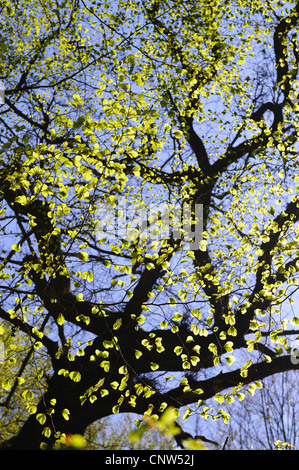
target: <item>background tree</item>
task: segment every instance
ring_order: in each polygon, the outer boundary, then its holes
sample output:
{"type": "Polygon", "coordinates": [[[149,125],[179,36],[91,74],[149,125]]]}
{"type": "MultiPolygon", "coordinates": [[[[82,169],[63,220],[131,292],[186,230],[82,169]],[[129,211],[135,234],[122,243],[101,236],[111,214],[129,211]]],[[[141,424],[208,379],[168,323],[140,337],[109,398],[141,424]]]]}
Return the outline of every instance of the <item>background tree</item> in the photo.
{"type": "Polygon", "coordinates": [[[20,336],[5,322],[5,327],[1,326],[1,341],[3,342],[5,354],[5,360],[0,366],[1,387],[0,396],[1,409],[0,430],[0,441],[1,443],[15,435],[26,420],[29,413],[34,413],[35,407],[34,398],[36,394],[40,395],[41,391],[45,391],[47,386],[47,374],[49,373],[50,363],[45,354],[37,352],[29,336],[20,336]]]}
{"type": "Polygon", "coordinates": [[[279,448],[283,448],[289,450],[298,449],[298,420],[296,417],[298,413],[298,406],[296,398],[298,393],[298,386],[295,373],[291,372],[283,373],[276,377],[272,376],[263,381],[263,387],[259,393],[256,393],[244,401],[232,404],[230,412],[231,419],[228,425],[221,424],[212,426],[214,433],[220,436],[223,441],[228,437],[227,450],[273,450],[279,448]]]}
{"type": "Polygon", "coordinates": [[[170,450],[176,448],[176,443],[173,437],[166,434],[158,430],[154,430],[149,427],[143,435],[138,439],[134,440],[130,439],[130,435],[136,427],[135,422],[139,415],[129,414],[125,414],[120,418],[112,419],[113,417],[104,418],[89,426],[85,434],[86,445],[88,450],[125,450],[170,450]]]}
{"type": "MultiPolygon", "coordinates": [[[[298,276],[297,118],[298,28],[299,4],[274,1],[254,2],[166,0],[162,2],[128,1],[91,3],[80,0],[2,2],[0,32],[2,38],[0,76],[5,85],[5,103],[1,108],[1,300],[0,317],[20,335],[29,338],[35,354],[42,354],[52,364],[45,391],[39,372],[30,377],[30,385],[36,384],[26,421],[1,448],[22,449],[48,448],[68,434],[84,433],[89,424],[112,413],[130,412],[157,417],[168,406],[184,410],[184,419],[194,411],[204,418],[215,413],[205,402],[213,396],[221,405],[216,416],[227,420],[226,403],[260,386],[260,380],[277,373],[299,368],[290,348],[299,321],[291,306],[296,299],[298,276]],[[124,201],[130,209],[147,211],[149,224],[155,216],[148,211],[151,202],[192,209],[188,222],[198,231],[196,203],[202,206],[202,240],[188,246],[189,231],[170,224],[170,236],[163,236],[161,223],[153,223],[156,237],[136,226],[136,213],[128,212],[126,231],[120,231],[114,240],[100,230],[114,210],[120,220],[124,201]]],[[[6,381],[3,386],[9,395],[12,389],[6,381]]]]}

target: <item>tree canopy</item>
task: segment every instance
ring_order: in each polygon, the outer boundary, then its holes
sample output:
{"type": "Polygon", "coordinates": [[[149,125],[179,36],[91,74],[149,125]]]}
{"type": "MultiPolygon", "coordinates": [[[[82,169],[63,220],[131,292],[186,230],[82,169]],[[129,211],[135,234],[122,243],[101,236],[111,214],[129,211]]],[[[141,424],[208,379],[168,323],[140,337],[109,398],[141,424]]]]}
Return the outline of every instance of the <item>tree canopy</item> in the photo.
{"type": "Polygon", "coordinates": [[[27,347],[16,356],[17,365],[2,379],[1,405],[11,419],[22,410],[22,420],[2,437],[1,449],[29,449],[52,448],[69,434],[83,434],[92,422],[115,413],[131,412],[156,418],[170,406],[187,419],[191,414],[228,420],[227,403],[253,393],[265,377],[298,368],[295,344],[299,320],[294,308],[298,286],[299,241],[298,157],[297,152],[299,103],[297,98],[299,2],[219,0],[130,0],[91,2],[83,0],[3,0],[0,10],[0,76],[5,88],[5,101],[0,108],[0,146],[1,334],[8,357],[14,337],[27,347]],[[215,411],[205,401],[212,397],[222,406],[215,411]]]}

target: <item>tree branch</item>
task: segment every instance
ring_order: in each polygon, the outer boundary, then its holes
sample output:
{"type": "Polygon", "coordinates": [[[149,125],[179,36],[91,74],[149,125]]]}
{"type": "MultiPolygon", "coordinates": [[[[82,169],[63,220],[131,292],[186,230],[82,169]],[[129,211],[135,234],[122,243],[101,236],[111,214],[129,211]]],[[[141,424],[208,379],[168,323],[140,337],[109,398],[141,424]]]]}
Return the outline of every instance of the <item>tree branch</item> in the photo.
{"type": "Polygon", "coordinates": [[[200,400],[206,400],[223,391],[240,385],[244,386],[259,380],[262,380],[269,376],[282,372],[299,369],[299,363],[297,364],[292,363],[291,356],[282,356],[280,357],[272,358],[271,362],[266,361],[251,365],[247,370],[247,376],[241,375],[242,371],[241,369],[237,369],[231,372],[221,373],[209,379],[194,382],[192,385],[193,390],[201,390],[201,392],[191,391],[184,392],[182,386],[172,390],[165,395],[165,400],[170,400],[172,404],[176,401],[182,405],[188,405],[200,400]]]}

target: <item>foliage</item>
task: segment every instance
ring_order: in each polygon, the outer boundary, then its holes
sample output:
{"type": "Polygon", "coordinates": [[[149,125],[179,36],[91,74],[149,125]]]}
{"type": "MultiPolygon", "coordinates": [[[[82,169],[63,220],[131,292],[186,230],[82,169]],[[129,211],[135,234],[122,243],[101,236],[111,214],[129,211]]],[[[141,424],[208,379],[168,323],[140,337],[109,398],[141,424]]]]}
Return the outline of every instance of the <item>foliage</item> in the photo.
{"type": "Polygon", "coordinates": [[[218,439],[221,442],[228,438],[226,448],[228,450],[272,450],[279,449],[296,450],[298,447],[298,405],[297,400],[298,392],[298,388],[296,372],[290,371],[276,376],[269,377],[263,381],[263,388],[248,399],[238,402],[231,403],[229,411],[231,417],[229,423],[226,425],[218,421],[209,426],[208,423],[203,427],[203,423],[198,420],[198,426],[200,430],[208,436],[219,436],[218,439]]]}
{"type": "Polygon", "coordinates": [[[0,366],[0,372],[1,388],[0,392],[1,418],[0,424],[1,434],[0,443],[14,436],[19,430],[30,414],[35,413],[37,403],[40,396],[46,389],[47,385],[45,379],[49,373],[50,368],[50,364],[45,355],[41,352],[34,354],[34,344],[29,336],[17,335],[5,322],[5,326],[1,328],[1,340],[4,344],[5,356],[5,360],[0,366]]]}
{"type": "MultiPolygon", "coordinates": [[[[184,419],[196,412],[203,418],[230,419],[225,405],[236,398],[241,400],[261,387],[262,378],[299,367],[291,355],[299,319],[293,309],[298,287],[298,165],[297,146],[299,105],[297,98],[299,2],[213,0],[208,2],[188,0],[93,2],[85,0],[3,0],[0,10],[0,77],[5,86],[5,101],[0,110],[1,288],[0,318],[31,344],[33,357],[44,357],[46,368],[31,368],[22,385],[22,396],[31,403],[30,386],[41,381],[39,395],[28,409],[30,415],[10,439],[3,441],[2,448],[21,449],[53,448],[69,435],[82,435],[91,423],[112,413],[133,412],[157,420],[166,408],[184,409],[184,419]],[[177,228],[173,210],[169,215],[167,235],[158,211],[166,208],[190,209],[186,224],[177,228]],[[123,221],[127,223],[112,237],[114,215],[123,221]],[[145,213],[151,233],[140,223],[139,212],[145,213]],[[220,406],[216,413],[205,401],[213,397],[220,406]],[[202,208],[202,221],[196,211],[202,208]]],[[[2,394],[9,394],[14,380],[2,380],[2,394]]],[[[16,399],[14,414],[22,404],[16,399]]]]}
{"type": "Polygon", "coordinates": [[[142,430],[142,434],[137,432],[140,426],[139,421],[135,422],[139,415],[129,414],[122,414],[107,418],[104,418],[89,426],[86,431],[85,436],[88,451],[89,450],[160,450],[170,450],[176,447],[173,436],[165,433],[156,427],[145,426],[142,430]],[[129,439],[133,432],[137,439],[129,439]]]}
{"type": "MultiPolygon", "coordinates": [[[[169,436],[175,439],[182,434],[182,429],[178,425],[176,421],[178,414],[177,410],[169,406],[162,414],[158,419],[154,419],[150,416],[144,417],[144,421],[141,425],[139,422],[139,426],[129,434],[129,440],[133,442],[139,442],[142,438],[145,432],[147,432],[149,429],[153,431],[157,431],[165,435],[165,436],[169,436]]],[[[191,435],[187,435],[180,441],[183,447],[188,450],[204,450],[205,448],[201,440],[193,439],[191,435]]]]}

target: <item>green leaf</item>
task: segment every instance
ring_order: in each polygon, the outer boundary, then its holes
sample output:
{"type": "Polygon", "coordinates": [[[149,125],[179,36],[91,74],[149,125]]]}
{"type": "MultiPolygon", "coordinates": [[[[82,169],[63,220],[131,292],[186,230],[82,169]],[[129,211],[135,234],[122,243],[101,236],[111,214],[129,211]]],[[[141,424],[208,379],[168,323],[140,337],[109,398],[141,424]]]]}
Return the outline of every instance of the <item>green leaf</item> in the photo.
{"type": "Polygon", "coordinates": [[[114,381],[110,383],[111,388],[113,388],[115,390],[118,388],[119,384],[117,381],[114,381]]]}
{"type": "Polygon", "coordinates": [[[81,375],[79,371],[73,371],[69,373],[69,377],[72,381],[77,382],[79,382],[81,379],[81,375]]]}
{"type": "Polygon", "coordinates": [[[69,410],[65,408],[65,409],[62,410],[62,414],[63,418],[67,421],[69,420],[70,412],[69,410]]]}
{"type": "Polygon", "coordinates": [[[35,414],[37,410],[37,406],[35,405],[30,405],[27,409],[29,414],[31,415],[35,414]]]}
{"type": "Polygon", "coordinates": [[[12,386],[9,380],[8,379],[4,379],[2,382],[2,384],[1,384],[3,389],[6,390],[10,390],[12,386]]]}
{"type": "Polygon", "coordinates": [[[182,365],[183,369],[184,369],[186,370],[191,368],[191,365],[189,361],[183,361],[182,365]]]}
{"type": "Polygon", "coordinates": [[[142,352],[138,350],[135,350],[135,355],[136,359],[138,359],[142,356],[142,352]]]}
{"type": "Polygon", "coordinates": [[[197,308],[193,309],[192,308],[191,315],[191,316],[197,318],[199,320],[200,320],[202,316],[201,311],[197,308]]]}
{"type": "Polygon", "coordinates": [[[116,330],[117,330],[121,327],[122,323],[122,318],[118,318],[113,325],[113,329],[116,330]]]}
{"type": "Polygon", "coordinates": [[[176,346],[174,349],[174,351],[176,355],[180,355],[182,353],[183,349],[183,347],[181,346],[176,346]]]}
{"type": "Polygon", "coordinates": [[[175,321],[182,321],[183,317],[181,313],[179,312],[177,312],[173,315],[172,320],[175,321]]]}
{"type": "Polygon", "coordinates": [[[200,360],[201,359],[197,356],[191,356],[190,359],[192,366],[196,366],[197,364],[200,360]]]}
{"type": "Polygon", "coordinates": [[[17,252],[21,252],[20,248],[20,244],[18,243],[12,245],[12,250],[16,251],[17,252]]]}
{"type": "Polygon", "coordinates": [[[226,360],[228,364],[229,365],[233,364],[235,361],[236,360],[234,356],[230,355],[231,356],[227,356],[226,359],[226,360]]]}
{"type": "Polygon", "coordinates": [[[233,342],[231,341],[227,341],[224,346],[225,350],[228,352],[232,352],[233,350],[233,342]]]}
{"type": "Polygon", "coordinates": [[[237,336],[237,331],[235,327],[231,326],[230,326],[227,332],[228,332],[229,335],[233,336],[237,336]]]}
{"type": "Polygon", "coordinates": [[[127,368],[124,364],[123,366],[119,367],[118,372],[119,370],[119,374],[126,375],[128,372],[127,368]]]}
{"type": "Polygon", "coordinates": [[[89,256],[87,252],[82,252],[84,251],[80,252],[77,255],[80,260],[84,262],[86,262],[88,260],[89,256]]]}
{"type": "Polygon", "coordinates": [[[183,136],[183,132],[179,130],[175,130],[173,133],[174,137],[178,139],[181,139],[183,136]]]}
{"type": "Polygon", "coordinates": [[[45,424],[46,420],[46,415],[43,413],[39,413],[36,415],[36,419],[41,425],[45,424]]]}
{"type": "Polygon", "coordinates": [[[61,325],[63,324],[65,320],[64,316],[60,313],[59,315],[58,313],[57,321],[58,325],[62,326],[61,325]]]}
{"type": "Polygon", "coordinates": [[[6,12],[9,17],[10,17],[14,16],[15,12],[15,10],[11,7],[7,6],[9,7],[6,7],[6,12]]]}
{"type": "Polygon", "coordinates": [[[199,335],[202,336],[208,336],[208,332],[207,329],[204,328],[200,330],[199,335]]]}
{"type": "Polygon", "coordinates": [[[49,427],[45,427],[42,431],[42,434],[47,438],[49,438],[51,435],[51,429],[49,427]]]}

